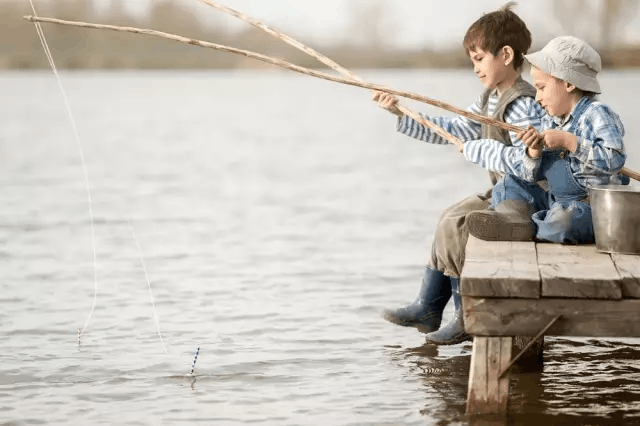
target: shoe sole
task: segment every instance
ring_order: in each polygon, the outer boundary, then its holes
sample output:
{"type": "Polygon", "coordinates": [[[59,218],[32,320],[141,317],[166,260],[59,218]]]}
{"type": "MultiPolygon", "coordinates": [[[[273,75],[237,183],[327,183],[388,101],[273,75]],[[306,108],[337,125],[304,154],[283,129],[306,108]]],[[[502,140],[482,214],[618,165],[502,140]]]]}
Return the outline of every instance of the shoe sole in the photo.
{"type": "Polygon", "coordinates": [[[386,313],[383,313],[382,316],[384,319],[394,324],[407,327],[414,326],[418,325],[420,323],[414,322],[409,322],[403,321],[396,317],[386,313]]]}
{"type": "Polygon", "coordinates": [[[437,331],[439,328],[439,326],[435,328],[431,327],[428,327],[423,324],[419,323],[414,325],[420,333],[427,334],[437,331]]]}
{"type": "Polygon", "coordinates": [[[414,321],[416,322],[407,322],[400,319],[388,313],[383,313],[382,316],[387,321],[400,326],[417,328],[421,333],[427,334],[436,331],[440,327],[436,328],[428,327],[424,324],[420,322],[414,321]]]}
{"type": "Polygon", "coordinates": [[[529,223],[516,224],[509,222],[505,222],[494,216],[485,214],[472,212],[467,215],[466,222],[470,234],[480,239],[488,241],[533,241],[531,227],[529,223]]]}
{"type": "Polygon", "coordinates": [[[450,340],[444,341],[432,340],[427,337],[425,343],[438,346],[447,346],[454,345],[474,340],[472,336],[465,334],[461,335],[454,336],[454,338],[450,340]]]}

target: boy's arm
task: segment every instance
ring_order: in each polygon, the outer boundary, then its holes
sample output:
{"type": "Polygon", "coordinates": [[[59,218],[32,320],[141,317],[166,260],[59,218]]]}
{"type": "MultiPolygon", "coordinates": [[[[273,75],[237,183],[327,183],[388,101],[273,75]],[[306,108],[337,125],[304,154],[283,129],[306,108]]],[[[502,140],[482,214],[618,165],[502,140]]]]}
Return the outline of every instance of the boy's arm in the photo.
{"type": "Polygon", "coordinates": [[[537,177],[539,169],[541,157],[533,158],[528,156],[526,147],[518,146],[507,146],[500,141],[488,139],[480,139],[465,143],[463,153],[466,159],[471,162],[477,164],[490,171],[515,175],[526,181],[533,182],[537,181],[537,177]]]}
{"type": "MultiPolygon", "coordinates": [[[[424,119],[432,122],[463,141],[478,139],[481,134],[481,124],[464,117],[459,116],[453,117],[430,117],[424,114],[420,114],[424,119]]],[[[428,143],[439,144],[448,144],[449,142],[429,129],[404,114],[403,116],[398,118],[397,125],[397,130],[406,135],[428,143]]],[[[482,98],[478,98],[478,100],[466,110],[476,114],[481,114],[480,102],[482,98]]]]}
{"type": "Polygon", "coordinates": [[[607,106],[602,104],[596,104],[585,114],[582,134],[576,138],[575,150],[570,150],[569,155],[578,159],[582,170],[590,170],[605,175],[613,175],[621,170],[626,160],[623,138],[625,132],[624,127],[618,115],[607,106]]]}
{"type": "MultiPolygon", "coordinates": [[[[465,144],[464,155],[470,161],[480,165],[487,170],[503,173],[510,173],[528,181],[536,181],[540,162],[539,158],[532,158],[527,155],[525,144],[517,136],[517,132],[508,132],[512,145],[508,146],[498,140],[484,139],[471,141],[465,144]]],[[[512,102],[507,108],[504,117],[506,122],[523,128],[532,127],[538,131],[543,128],[542,119],[547,115],[542,107],[531,97],[520,97],[512,102]]]]}

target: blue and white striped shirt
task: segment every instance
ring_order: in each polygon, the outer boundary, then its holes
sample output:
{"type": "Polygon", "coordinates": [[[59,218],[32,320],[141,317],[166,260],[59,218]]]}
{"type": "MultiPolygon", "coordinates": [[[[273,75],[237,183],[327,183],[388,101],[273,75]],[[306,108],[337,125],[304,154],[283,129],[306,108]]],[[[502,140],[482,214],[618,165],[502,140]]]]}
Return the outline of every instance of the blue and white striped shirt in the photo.
{"type": "MultiPolygon", "coordinates": [[[[571,171],[577,182],[585,189],[591,186],[606,184],[629,184],[629,178],[618,174],[626,160],[626,155],[623,140],[625,132],[624,127],[618,115],[608,106],[589,97],[583,97],[576,105],[570,114],[564,118],[554,117],[547,114],[542,118],[542,130],[555,129],[577,134],[577,147],[575,152],[567,152],[571,171]]],[[[522,157],[522,167],[514,168],[515,174],[525,180],[532,182],[542,179],[539,175],[542,156],[534,159],[525,154],[522,157]]],[[[468,148],[472,151],[479,153],[473,158],[468,159],[486,168],[491,165],[489,158],[491,154],[492,148],[488,143],[481,141],[473,141],[468,148]]],[[[468,149],[465,145],[465,154],[468,149]]]]}
{"type": "MultiPolygon", "coordinates": [[[[436,124],[465,142],[464,155],[468,160],[481,165],[487,170],[503,173],[522,174],[523,156],[526,156],[523,142],[516,138],[516,132],[509,132],[512,146],[508,146],[500,141],[489,139],[480,139],[482,134],[482,124],[462,116],[448,117],[430,117],[426,115],[420,114],[423,118],[436,124]],[[470,145],[470,141],[480,144],[470,145]],[[473,149],[475,146],[482,149],[473,149]]],[[[530,96],[520,96],[508,105],[505,110],[504,119],[507,123],[523,127],[532,126],[539,130],[541,126],[541,119],[546,113],[542,107],[530,96]]],[[[448,141],[406,115],[398,119],[397,130],[402,133],[414,138],[428,143],[439,144],[448,144],[448,141]]],[[[495,110],[499,98],[495,90],[488,98],[487,115],[491,116],[495,110]]],[[[482,114],[482,95],[467,110],[476,114],[482,114]]]]}

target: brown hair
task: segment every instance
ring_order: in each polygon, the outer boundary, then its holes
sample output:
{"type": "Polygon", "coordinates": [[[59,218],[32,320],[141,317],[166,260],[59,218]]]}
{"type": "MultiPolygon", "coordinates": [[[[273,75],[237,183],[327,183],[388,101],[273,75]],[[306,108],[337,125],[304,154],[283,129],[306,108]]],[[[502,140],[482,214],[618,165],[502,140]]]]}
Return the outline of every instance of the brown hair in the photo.
{"type": "Polygon", "coordinates": [[[468,56],[471,51],[479,48],[490,53],[495,56],[505,46],[510,46],[514,51],[514,57],[513,64],[515,69],[519,69],[522,65],[524,61],[524,57],[531,45],[532,40],[530,31],[520,17],[510,9],[517,3],[513,2],[509,2],[497,11],[485,14],[470,26],[464,38],[463,45],[468,56]]]}

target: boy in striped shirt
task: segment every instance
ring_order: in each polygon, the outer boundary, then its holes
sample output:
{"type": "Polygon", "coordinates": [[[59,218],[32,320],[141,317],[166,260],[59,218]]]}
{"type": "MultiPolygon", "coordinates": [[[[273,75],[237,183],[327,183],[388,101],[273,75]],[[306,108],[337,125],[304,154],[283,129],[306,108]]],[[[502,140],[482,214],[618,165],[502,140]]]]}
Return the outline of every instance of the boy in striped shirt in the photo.
{"type": "MultiPolygon", "coordinates": [[[[491,211],[471,213],[467,218],[470,234],[485,240],[529,241],[534,239],[565,244],[594,243],[594,234],[587,189],[592,186],[607,184],[629,184],[629,178],[618,174],[625,162],[626,156],[623,142],[624,128],[619,117],[611,108],[595,99],[595,95],[601,93],[597,75],[601,68],[601,59],[597,52],[585,42],[574,37],[565,36],[553,39],[541,51],[525,56],[532,66],[531,73],[537,89],[537,99],[549,114],[542,119],[542,134],[532,128],[517,135],[528,147],[520,167],[514,167],[494,188],[491,211]],[[534,183],[540,179],[548,182],[548,192],[534,183]]],[[[487,168],[492,168],[487,154],[495,150],[492,142],[475,141],[464,149],[469,152],[468,159],[487,168]]]]}
{"type": "MultiPolygon", "coordinates": [[[[520,77],[524,56],[531,44],[531,35],[525,23],[512,11],[510,3],[501,9],[484,15],[470,26],[465,36],[463,44],[473,63],[475,72],[487,89],[469,109],[473,113],[485,115],[517,125],[539,127],[544,111],[535,101],[535,89],[520,77]]],[[[456,344],[470,339],[464,331],[461,312],[461,301],[459,292],[460,274],[464,261],[468,232],[466,217],[470,212],[487,210],[491,196],[490,188],[486,193],[467,198],[446,209],[438,222],[431,252],[431,258],[425,271],[418,297],[414,302],[403,308],[385,311],[383,315],[389,321],[404,326],[413,326],[426,333],[427,342],[438,344],[456,344]],[[454,301],[455,315],[452,322],[440,328],[444,307],[452,296],[454,301]]],[[[522,141],[514,134],[475,122],[460,116],[454,118],[421,115],[466,142],[476,140],[494,141],[491,154],[491,180],[494,185],[502,174],[513,172],[514,168],[521,167],[524,150],[522,141]]],[[[398,116],[397,130],[411,137],[433,144],[447,144],[446,140],[399,111],[396,105],[398,99],[385,93],[375,92],[374,99],[382,107],[398,116]]]]}

